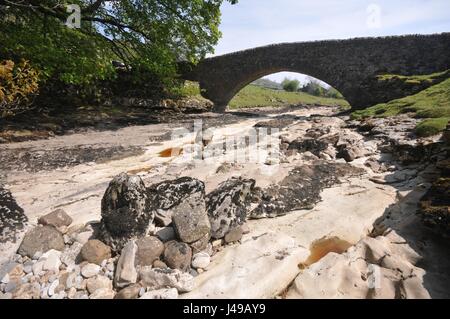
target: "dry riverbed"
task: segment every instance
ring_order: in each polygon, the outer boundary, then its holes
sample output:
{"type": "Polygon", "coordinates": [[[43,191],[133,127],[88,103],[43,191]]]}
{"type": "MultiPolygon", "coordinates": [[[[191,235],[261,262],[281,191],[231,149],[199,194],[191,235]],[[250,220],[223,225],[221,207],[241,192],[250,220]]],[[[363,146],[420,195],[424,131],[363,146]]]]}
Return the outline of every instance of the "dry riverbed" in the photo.
{"type": "MultiPolygon", "coordinates": [[[[251,110],[220,115],[209,113],[190,115],[176,122],[127,127],[114,131],[92,131],[55,137],[49,139],[0,145],[0,236],[1,263],[8,262],[19,246],[26,230],[36,225],[38,218],[57,209],[63,209],[72,219],[74,225],[101,220],[101,202],[110,181],[119,174],[138,175],[147,186],[188,176],[204,182],[205,194],[212,194],[227,181],[238,178],[255,181],[252,203],[248,209],[245,233],[235,240],[212,241],[209,264],[204,267],[192,267],[193,283],[189,291],[177,291],[180,298],[433,298],[450,297],[450,265],[449,246],[434,233],[427,229],[416,214],[418,203],[438,174],[435,163],[446,157],[438,147],[425,148],[430,156],[417,163],[413,153],[420,145],[410,133],[415,126],[414,120],[401,117],[377,124],[379,131],[335,115],[336,110],[328,107],[251,110]],[[229,137],[252,135],[256,128],[265,128],[272,134],[260,136],[253,141],[247,139],[235,148],[245,152],[244,160],[241,153],[222,148],[229,137]],[[196,154],[198,119],[205,131],[200,139],[202,155],[192,160],[192,154],[196,154]],[[221,153],[212,158],[205,156],[219,147],[221,153]],[[249,160],[250,154],[259,154],[258,158],[249,160]]],[[[422,141],[427,145],[435,145],[439,136],[422,141]]],[[[67,297],[68,291],[63,290],[58,296],[67,297]]]]}

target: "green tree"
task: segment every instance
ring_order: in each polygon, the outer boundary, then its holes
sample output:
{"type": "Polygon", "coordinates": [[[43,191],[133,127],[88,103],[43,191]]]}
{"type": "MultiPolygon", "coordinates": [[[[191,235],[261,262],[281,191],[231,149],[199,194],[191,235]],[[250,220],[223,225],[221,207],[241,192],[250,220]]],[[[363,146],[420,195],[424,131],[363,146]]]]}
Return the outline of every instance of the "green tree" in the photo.
{"type": "Polygon", "coordinates": [[[343,97],[341,93],[335,89],[331,87],[327,90],[326,89],[325,95],[326,97],[338,99],[343,99],[343,97]]]}
{"type": "Polygon", "coordinates": [[[308,78],[308,80],[307,84],[304,85],[301,90],[306,93],[316,96],[323,96],[324,90],[323,88],[318,81],[313,78],[308,78]]]}
{"type": "Polygon", "coordinates": [[[331,87],[326,88],[320,82],[314,78],[309,77],[307,82],[301,89],[301,91],[309,94],[312,95],[320,97],[327,97],[341,99],[344,97],[337,90],[331,87]]]}
{"type": "Polygon", "coordinates": [[[177,62],[183,60],[195,63],[212,51],[221,34],[218,28],[220,21],[220,5],[225,1],[235,4],[238,0],[154,0],[116,1],[96,0],[0,0],[0,58],[17,61],[22,58],[29,60],[32,65],[40,70],[44,79],[54,78],[69,84],[88,84],[100,79],[114,78],[115,70],[111,64],[111,60],[119,60],[125,63],[127,68],[151,73],[160,77],[170,79],[175,75],[177,62]],[[79,5],[81,12],[81,28],[71,29],[64,25],[71,13],[66,11],[69,4],[79,5]]]}
{"type": "Polygon", "coordinates": [[[290,92],[294,92],[298,91],[300,84],[301,83],[297,80],[296,79],[292,80],[288,78],[285,78],[282,83],[282,86],[284,90],[290,92]]]}
{"type": "Polygon", "coordinates": [[[337,99],[342,99],[344,98],[340,92],[334,88],[332,87],[325,87],[319,81],[314,78],[310,77],[308,77],[308,82],[300,89],[301,91],[315,96],[326,97],[337,99]]]}

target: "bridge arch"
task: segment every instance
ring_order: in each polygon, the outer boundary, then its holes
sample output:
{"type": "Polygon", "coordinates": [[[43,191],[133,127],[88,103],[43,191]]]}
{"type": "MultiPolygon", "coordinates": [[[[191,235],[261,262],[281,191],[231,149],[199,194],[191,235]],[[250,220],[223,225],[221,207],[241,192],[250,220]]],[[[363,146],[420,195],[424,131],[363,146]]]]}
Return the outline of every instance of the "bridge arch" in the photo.
{"type": "MultiPolygon", "coordinates": [[[[203,60],[192,70],[181,75],[185,79],[199,82],[203,96],[214,102],[216,111],[224,111],[227,105],[234,95],[251,82],[265,75],[285,71],[302,73],[324,81],[342,93],[353,108],[358,109],[405,96],[405,92],[394,89],[390,90],[385,83],[380,83],[376,77],[383,74],[416,75],[429,74],[450,69],[450,32],[432,35],[417,35],[375,38],[359,38],[355,39],[276,44],[237,52],[203,60]]],[[[408,94],[416,93],[413,86],[408,94]]]]}
{"type": "Polygon", "coordinates": [[[328,85],[332,88],[336,89],[340,93],[341,93],[345,100],[345,95],[341,92],[340,88],[324,79],[310,74],[307,74],[301,71],[295,69],[283,68],[282,69],[278,69],[274,71],[273,70],[261,72],[245,78],[245,80],[237,83],[229,92],[225,97],[226,100],[228,100],[227,104],[242,90],[247,86],[251,84],[255,81],[259,79],[263,78],[267,76],[282,72],[286,72],[295,73],[301,75],[307,76],[313,79],[318,80],[328,85]]]}

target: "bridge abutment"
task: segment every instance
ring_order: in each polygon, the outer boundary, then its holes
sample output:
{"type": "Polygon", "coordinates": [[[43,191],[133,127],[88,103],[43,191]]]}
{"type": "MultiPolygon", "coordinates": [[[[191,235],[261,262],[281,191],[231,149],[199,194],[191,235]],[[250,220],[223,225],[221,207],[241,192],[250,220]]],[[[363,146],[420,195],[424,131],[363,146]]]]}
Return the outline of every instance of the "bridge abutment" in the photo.
{"type": "Polygon", "coordinates": [[[223,113],[227,110],[228,106],[227,104],[222,104],[224,103],[218,104],[213,101],[214,105],[213,108],[213,112],[218,113],[223,113]]]}

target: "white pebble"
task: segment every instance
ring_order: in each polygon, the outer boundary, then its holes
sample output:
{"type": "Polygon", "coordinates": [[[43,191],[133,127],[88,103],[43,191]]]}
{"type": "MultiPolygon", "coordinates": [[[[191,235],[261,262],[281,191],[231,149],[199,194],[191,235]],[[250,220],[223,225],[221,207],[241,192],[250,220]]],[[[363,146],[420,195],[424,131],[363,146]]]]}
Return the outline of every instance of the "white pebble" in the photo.
{"type": "Polygon", "coordinates": [[[92,277],[96,275],[100,272],[101,267],[100,266],[95,264],[90,263],[86,265],[81,269],[81,275],[82,273],[83,277],[88,278],[92,277]]]}
{"type": "Polygon", "coordinates": [[[201,268],[203,269],[207,267],[210,263],[210,256],[205,252],[199,252],[193,256],[192,263],[192,267],[195,268],[201,268]]]}
{"type": "Polygon", "coordinates": [[[10,280],[9,274],[8,273],[6,274],[5,275],[1,280],[1,283],[6,284],[8,284],[10,280]]]}
{"type": "Polygon", "coordinates": [[[56,280],[52,282],[48,289],[48,294],[50,297],[54,295],[55,294],[55,290],[59,284],[59,280],[56,280]]]}
{"type": "Polygon", "coordinates": [[[59,268],[61,264],[60,258],[61,252],[52,249],[45,253],[42,257],[45,257],[46,259],[43,266],[42,270],[52,271],[55,273],[59,273],[59,268]]]}
{"type": "Polygon", "coordinates": [[[39,276],[42,271],[43,271],[42,268],[43,270],[44,261],[38,261],[33,265],[32,269],[33,273],[35,276],[39,276]]]}

